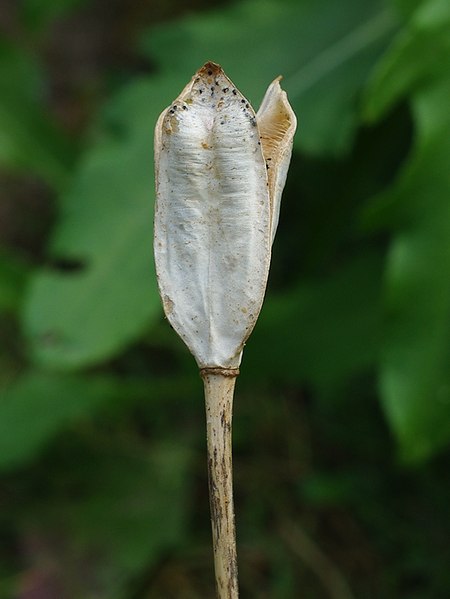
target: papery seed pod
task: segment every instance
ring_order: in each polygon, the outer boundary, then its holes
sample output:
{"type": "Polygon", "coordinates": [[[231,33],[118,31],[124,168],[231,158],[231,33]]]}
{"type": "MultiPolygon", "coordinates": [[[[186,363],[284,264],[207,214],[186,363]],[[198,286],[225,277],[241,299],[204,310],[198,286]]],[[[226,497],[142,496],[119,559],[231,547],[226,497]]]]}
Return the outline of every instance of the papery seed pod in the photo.
{"type": "Polygon", "coordinates": [[[257,116],[251,106],[224,73],[219,65],[209,62],[199,70],[175,101],[161,115],[156,125],[155,136],[156,203],[155,214],[155,259],[159,288],[167,318],[194,355],[200,368],[217,368],[234,369],[239,366],[243,347],[254,326],[262,305],[268,274],[272,243],[278,221],[279,205],[289,163],[296,122],[295,116],[277,79],[270,85],[257,116]]]}

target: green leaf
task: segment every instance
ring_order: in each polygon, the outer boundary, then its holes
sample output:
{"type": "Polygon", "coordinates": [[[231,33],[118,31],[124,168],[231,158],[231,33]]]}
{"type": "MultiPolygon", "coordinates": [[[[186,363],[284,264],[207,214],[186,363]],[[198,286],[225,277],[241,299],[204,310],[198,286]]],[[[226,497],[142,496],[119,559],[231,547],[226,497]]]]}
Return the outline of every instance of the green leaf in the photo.
{"type": "Polygon", "coordinates": [[[22,377],[19,381],[2,390],[0,394],[0,469],[4,470],[14,468],[36,457],[48,441],[57,433],[82,418],[92,414],[109,400],[114,390],[113,381],[106,379],[84,379],[73,376],[69,377],[37,373],[32,373],[22,377]]]}
{"type": "Polygon", "coordinates": [[[386,304],[388,318],[381,364],[380,382],[384,411],[398,440],[402,459],[412,462],[424,460],[443,448],[450,440],[450,208],[448,193],[450,186],[450,170],[447,162],[450,152],[450,114],[447,107],[450,94],[450,27],[450,4],[441,0],[430,0],[419,6],[385,58],[367,91],[366,112],[369,119],[379,118],[396,102],[409,95],[416,128],[416,142],[410,158],[394,187],[375,199],[371,207],[371,218],[382,213],[382,219],[389,224],[394,236],[388,258],[386,281],[386,304]]]}
{"type": "Polygon", "coordinates": [[[17,170],[34,172],[55,188],[61,188],[66,181],[68,170],[73,158],[73,150],[64,136],[46,114],[44,77],[33,56],[0,38],[0,164],[17,170]]]}
{"type": "Polygon", "coordinates": [[[390,109],[394,103],[406,98],[408,94],[425,86],[432,85],[435,80],[439,80],[442,76],[443,69],[448,69],[450,58],[450,4],[445,0],[428,0],[413,13],[410,21],[395,40],[390,50],[378,66],[365,94],[365,115],[368,121],[373,121],[378,119],[390,109]]]}
{"type": "Polygon", "coordinates": [[[276,1],[272,0],[249,0],[200,16],[194,16],[153,29],[143,38],[142,47],[147,54],[161,64],[163,72],[180,74],[181,83],[208,59],[221,63],[238,87],[257,107],[269,82],[281,73],[285,78],[283,85],[299,118],[299,131],[296,137],[297,147],[314,154],[340,154],[350,147],[358,117],[356,99],[373,66],[388,44],[396,28],[396,16],[383,2],[376,0],[344,0],[338,3],[331,0],[276,1]]]}
{"type": "Polygon", "coordinates": [[[450,440],[450,206],[449,198],[450,176],[448,161],[450,154],[450,119],[447,100],[450,96],[450,77],[417,94],[412,102],[418,126],[418,140],[413,157],[391,194],[391,204],[400,207],[407,218],[396,234],[389,255],[387,278],[387,303],[389,318],[381,372],[381,387],[385,412],[399,441],[403,459],[411,461],[423,460],[444,447],[450,440]]]}
{"type": "Polygon", "coordinates": [[[157,115],[155,105],[151,103],[151,96],[146,96],[149,103],[146,118],[142,120],[140,134],[123,143],[113,144],[108,142],[92,151],[87,157],[70,191],[63,199],[61,219],[55,233],[51,249],[54,256],[75,261],[81,268],[71,272],[42,271],[33,279],[24,317],[26,332],[32,342],[33,354],[40,362],[60,367],[69,368],[91,363],[113,354],[140,334],[152,317],[160,313],[152,256],[152,206],[153,192],[152,169],[152,125],[157,115]]]}

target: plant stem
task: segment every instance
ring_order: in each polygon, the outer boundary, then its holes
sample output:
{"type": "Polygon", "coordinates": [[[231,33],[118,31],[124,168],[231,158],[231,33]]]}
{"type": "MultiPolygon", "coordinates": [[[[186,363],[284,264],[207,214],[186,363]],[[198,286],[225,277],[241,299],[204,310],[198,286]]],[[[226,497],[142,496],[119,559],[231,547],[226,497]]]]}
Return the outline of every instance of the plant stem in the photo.
{"type": "Polygon", "coordinates": [[[238,599],[238,585],[236,541],[233,499],[232,464],[232,418],[233,396],[237,372],[215,369],[206,369],[202,371],[205,393],[207,436],[209,490],[213,543],[217,599],[238,599]]]}

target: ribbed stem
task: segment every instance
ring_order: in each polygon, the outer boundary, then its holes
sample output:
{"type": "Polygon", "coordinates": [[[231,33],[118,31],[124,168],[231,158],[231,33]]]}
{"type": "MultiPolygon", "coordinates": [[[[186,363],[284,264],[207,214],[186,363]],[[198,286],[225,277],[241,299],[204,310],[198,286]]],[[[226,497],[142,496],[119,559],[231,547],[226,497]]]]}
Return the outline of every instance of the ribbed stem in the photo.
{"type": "Polygon", "coordinates": [[[202,372],[205,392],[207,437],[209,491],[217,594],[218,599],[238,599],[238,583],[236,541],[233,499],[232,466],[232,418],[233,396],[236,378],[224,372],[224,375],[218,372],[212,373],[202,372]]]}

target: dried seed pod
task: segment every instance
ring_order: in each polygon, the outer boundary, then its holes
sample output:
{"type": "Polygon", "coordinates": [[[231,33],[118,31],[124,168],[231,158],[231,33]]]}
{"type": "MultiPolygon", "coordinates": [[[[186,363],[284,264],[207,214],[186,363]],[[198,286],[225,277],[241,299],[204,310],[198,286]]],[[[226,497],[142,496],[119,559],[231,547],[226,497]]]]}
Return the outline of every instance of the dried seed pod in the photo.
{"type": "Polygon", "coordinates": [[[268,274],[272,241],[278,219],[279,203],[287,171],[295,126],[295,117],[276,79],[269,88],[258,115],[217,64],[208,62],[199,70],[175,101],[161,115],[157,122],[155,134],[156,201],[155,218],[155,258],[159,287],[166,316],[192,352],[201,368],[238,368],[243,347],[254,326],[262,305],[268,274]]]}

